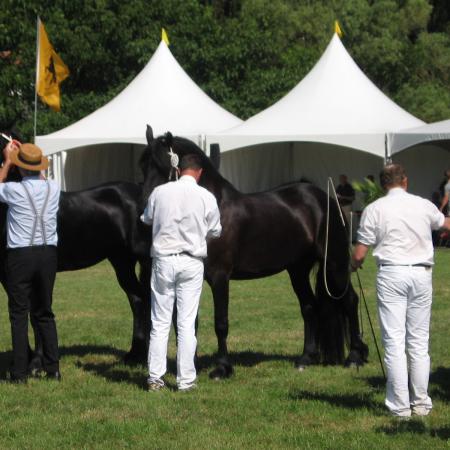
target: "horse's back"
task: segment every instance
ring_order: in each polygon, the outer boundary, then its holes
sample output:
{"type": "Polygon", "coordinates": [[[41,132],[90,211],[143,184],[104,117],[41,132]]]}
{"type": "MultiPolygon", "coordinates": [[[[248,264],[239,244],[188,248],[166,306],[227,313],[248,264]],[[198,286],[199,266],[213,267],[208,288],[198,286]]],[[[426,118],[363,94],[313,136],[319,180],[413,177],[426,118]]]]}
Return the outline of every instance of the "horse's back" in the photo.
{"type": "MultiPolygon", "coordinates": [[[[137,184],[122,182],[120,183],[107,183],[87,190],[61,193],[60,206],[58,217],[58,238],[59,270],[74,270],[95,264],[106,258],[123,256],[128,258],[132,254],[138,252],[137,246],[142,242],[148,232],[139,220],[141,205],[142,188],[137,184]]],[[[147,248],[141,250],[143,254],[147,248]]]]}

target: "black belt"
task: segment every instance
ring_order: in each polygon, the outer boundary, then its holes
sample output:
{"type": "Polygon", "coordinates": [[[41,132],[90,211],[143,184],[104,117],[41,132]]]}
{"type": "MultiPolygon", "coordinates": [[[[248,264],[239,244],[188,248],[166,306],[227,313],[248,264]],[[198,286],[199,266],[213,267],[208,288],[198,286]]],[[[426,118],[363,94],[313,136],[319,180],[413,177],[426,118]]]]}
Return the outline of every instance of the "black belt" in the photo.
{"type": "Polygon", "coordinates": [[[168,256],[187,255],[186,256],[194,257],[191,253],[184,251],[182,252],[169,254],[168,256]]]}
{"type": "Polygon", "coordinates": [[[384,264],[379,264],[379,267],[388,266],[392,266],[409,267],[407,266],[418,267],[431,268],[432,266],[428,264],[411,264],[413,265],[407,264],[400,264],[382,263],[384,264]]]}

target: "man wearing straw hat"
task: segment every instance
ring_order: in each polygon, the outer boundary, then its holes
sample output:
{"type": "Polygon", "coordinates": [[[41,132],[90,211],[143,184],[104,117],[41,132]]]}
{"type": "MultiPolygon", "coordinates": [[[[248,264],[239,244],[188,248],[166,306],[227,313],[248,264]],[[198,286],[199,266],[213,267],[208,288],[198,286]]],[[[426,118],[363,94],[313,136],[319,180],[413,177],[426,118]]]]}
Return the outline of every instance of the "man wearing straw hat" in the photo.
{"type": "Polygon", "coordinates": [[[37,328],[43,340],[43,367],[46,378],[60,380],[58,347],[56,326],[52,308],[52,296],[57,266],[57,213],[59,205],[60,189],[55,182],[45,180],[40,172],[48,167],[48,161],[39,148],[32,144],[21,144],[14,140],[4,148],[4,163],[0,170],[0,201],[8,204],[7,221],[6,279],[9,301],[9,314],[11,323],[13,356],[10,382],[26,383],[28,375],[28,315],[31,311],[35,319],[37,328]],[[16,166],[22,177],[22,182],[5,182],[11,166],[16,166]]]}

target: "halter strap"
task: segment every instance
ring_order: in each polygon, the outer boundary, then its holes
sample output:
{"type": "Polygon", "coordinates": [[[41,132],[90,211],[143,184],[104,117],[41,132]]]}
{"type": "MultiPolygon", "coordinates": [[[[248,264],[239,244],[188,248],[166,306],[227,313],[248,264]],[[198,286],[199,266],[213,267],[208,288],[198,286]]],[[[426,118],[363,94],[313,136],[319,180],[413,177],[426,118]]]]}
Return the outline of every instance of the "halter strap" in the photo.
{"type": "Polygon", "coordinates": [[[50,185],[48,181],[46,181],[47,189],[46,194],[42,208],[40,214],[39,214],[34,201],[28,189],[24,183],[20,183],[23,187],[34,215],[34,219],[30,241],[30,246],[33,246],[37,229],[37,224],[39,220],[41,228],[41,233],[44,245],[47,245],[44,216],[47,208],[50,194],[50,185]]]}
{"type": "Polygon", "coordinates": [[[169,174],[168,181],[171,181],[173,172],[175,175],[175,180],[178,180],[178,170],[179,158],[178,154],[174,153],[171,146],[170,148],[169,146],[169,151],[168,153],[170,157],[170,162],[171,166],[169,174]]]}

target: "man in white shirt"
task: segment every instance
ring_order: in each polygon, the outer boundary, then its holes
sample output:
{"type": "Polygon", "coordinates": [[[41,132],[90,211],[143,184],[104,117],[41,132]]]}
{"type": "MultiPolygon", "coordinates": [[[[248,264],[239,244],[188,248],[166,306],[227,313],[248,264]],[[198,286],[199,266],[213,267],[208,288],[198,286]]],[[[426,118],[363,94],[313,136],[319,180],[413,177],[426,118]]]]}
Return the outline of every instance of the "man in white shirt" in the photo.
{"type": "Polygon", "coordinates": [[[197,342],[195,334],[195,322],[198,310],[204,274],[203,260],[207,255],[207,238],[218,238],[221,233],[220,215],[216,199],[211,193],[197,184],[202,174],[201,158],[197,155],[191,154],[183,157],[180,163],[181,177],[177,182],[170,182],[155,188],[151,195],[141,219],[144,223],[152,225],[152,238],[151,315],[152,325],[150,340],[148,362],[149,367],[148,390],[155,391],[164,387],[163,377],[167,368],[167,346],[173,310],[176,300],[177,316],[177,385],[179,390],[188,390],[196,387],[196,372],[194,361],[197,342]]]}
{"type": "Polygon", "coordinates": [[[360,267],[370,247],[374,247],[373,253],[378,266],[376,286],[378,311],[385,355],[384,359],[387,371],[387,387],[385,403],[393,416],[427,415],[431,411],[432,403],[428,393],[428,386],[430,367],[430,360],[428,352],[429,328],[432,298],[432,267],[434,263],[434,251],[432,243],[431,231],[444,227],[450,229],[450,219],[446,218],[431,202],[420,197],[407,193],[407,178],[404,170],[399,164],[392,164],[385,167],[380,175],[381,186],[387,191],[387,195],[367,206],[363,212],[357,236],[357,243],[353,251],[352,265],[355,270],[360,267]]]}
{"type": "Polygon", "coordinates": [[[32,144],[22,144],[12,141],[4,150],[4,162],[0,172],[0,201],[8,205],[7,225],[6,281],[8,292],[8,303],[12,334],[13,361],[11,371],[11,382],[26,383],[28,375],[28,313],[32,312],[43,343],[43,366],[47,378],[60,381],[58,344],[55,319],[52,310],[52,296],[57,267],[57,214],[59,206],[60,188],[55,182],[46,180],[41,177],[41,170],[48,168],[48,161],[39,148],[32,144]],[[17,166],[22,177],[22,182],[5,182],[10,169],[13,165],[17,166]]]}

